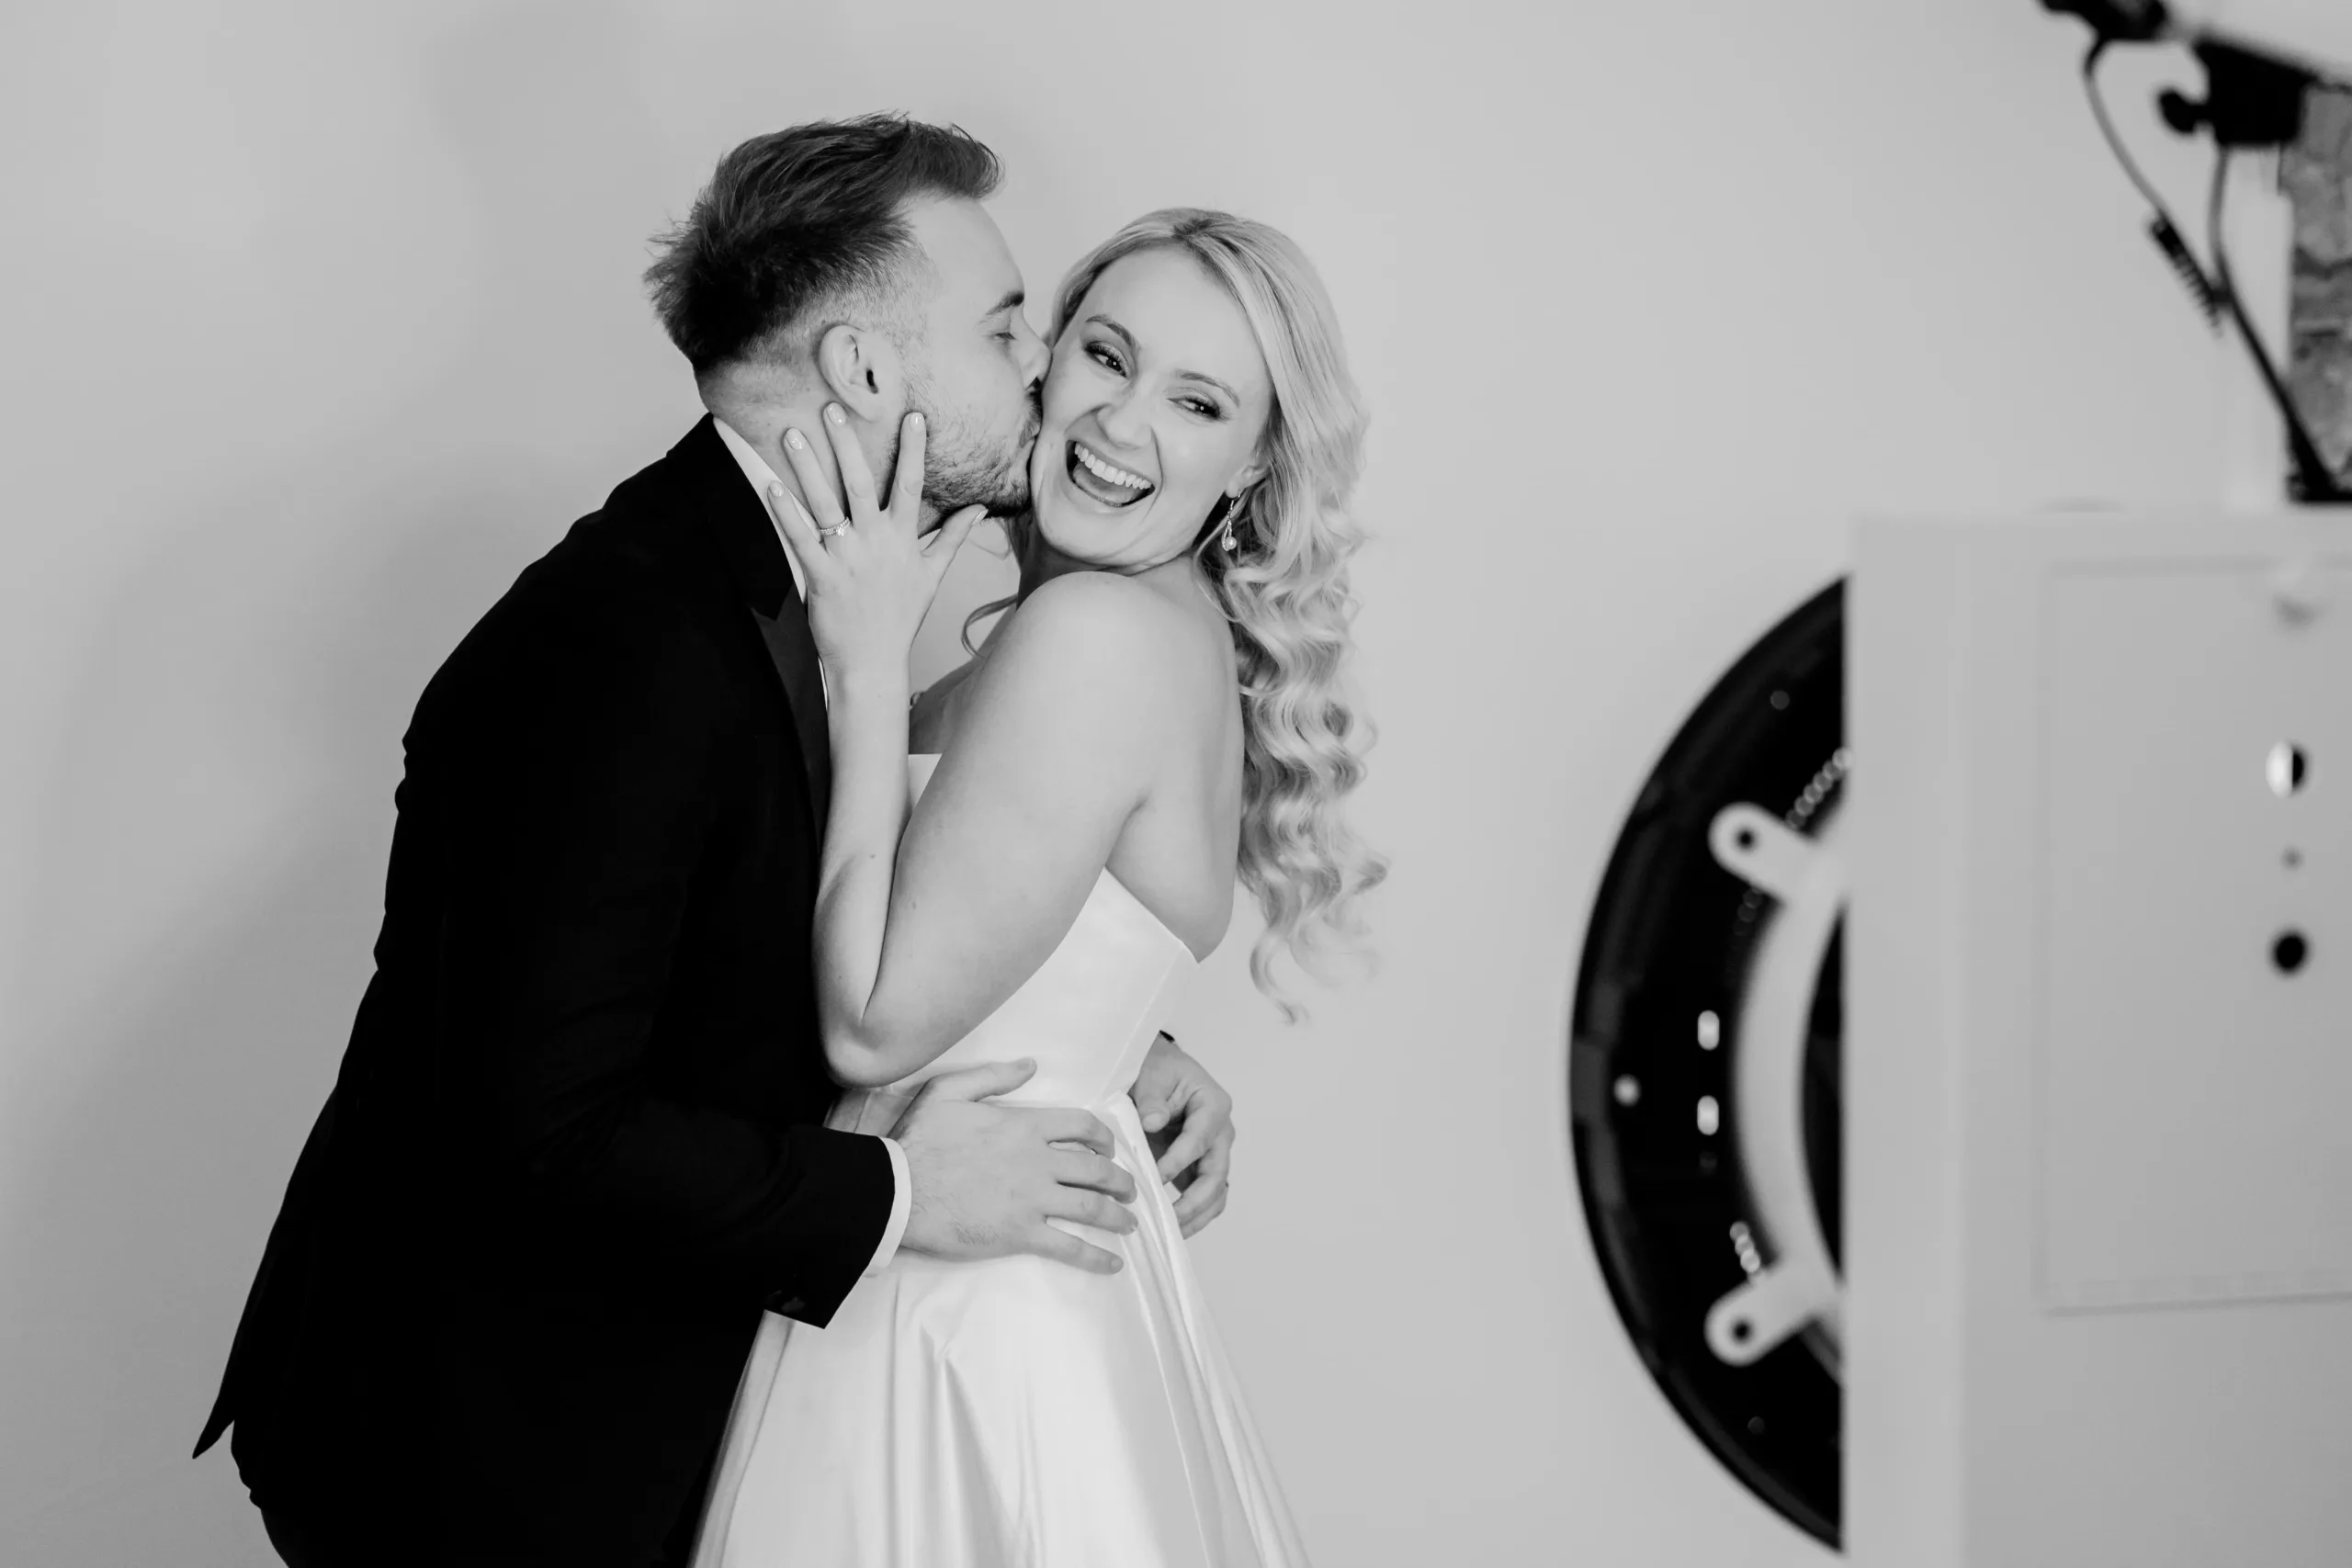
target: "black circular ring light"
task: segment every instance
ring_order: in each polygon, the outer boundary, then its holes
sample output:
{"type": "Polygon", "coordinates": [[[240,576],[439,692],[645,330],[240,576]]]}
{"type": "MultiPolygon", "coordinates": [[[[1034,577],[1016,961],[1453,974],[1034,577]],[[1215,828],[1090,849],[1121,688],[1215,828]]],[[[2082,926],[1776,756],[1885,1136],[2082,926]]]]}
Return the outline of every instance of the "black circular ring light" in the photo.
{"type": "Polygon", "coordinates": [[[1580,1196],[1602,1269],[1627,1331],[1667,1398],[1705,1445],[1745,1483],[1796,1525],[1832,1547],[1838,1545],[1840,1463],[1839,1316],[1840,935],[1847,896],[1836,823],[1845,777],[1842,580],[1802,605],[1755,644],[1694,709],[1643,788],[1620,835],[1596,899],[1578,973],[1571,1028],[1570,1117],[1580,1196]]]}

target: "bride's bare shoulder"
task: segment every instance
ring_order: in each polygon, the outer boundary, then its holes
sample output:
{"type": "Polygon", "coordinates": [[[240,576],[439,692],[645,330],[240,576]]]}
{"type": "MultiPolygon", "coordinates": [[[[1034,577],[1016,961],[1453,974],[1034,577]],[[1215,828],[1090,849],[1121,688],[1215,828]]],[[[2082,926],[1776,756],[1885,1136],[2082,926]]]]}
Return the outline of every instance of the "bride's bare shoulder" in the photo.
{"type": "Polygon", "coordinates": [[[1125,708],[1148,699],[1174,700],[1191,693],[1216,696],[1216,667],[1208,656],[1216,652],[1223,625],[1211,625],[1175,595],[1154,584],[1108,572],[1083,570],[1060,574],[1032,591],[992,639],[977,683],[995,685],[1004,696],[1033,695],[1061,703],[1088,700],[1125,708]]]}

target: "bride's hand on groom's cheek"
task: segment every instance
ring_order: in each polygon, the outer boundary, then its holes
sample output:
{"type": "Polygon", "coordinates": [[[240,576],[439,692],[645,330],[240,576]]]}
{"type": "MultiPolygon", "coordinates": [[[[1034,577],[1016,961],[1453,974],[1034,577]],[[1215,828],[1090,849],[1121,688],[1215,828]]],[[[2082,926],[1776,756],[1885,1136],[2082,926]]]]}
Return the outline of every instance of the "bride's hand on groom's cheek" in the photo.
{"type": "Polygon", "coordinates": [[[1131,1092],[1157,1162],[1159,1179],[1176,1184],[1180,1194],[1173,1207],[1183,1235],[1191,1237],[1222,1213],[1227,1204],[1234,1134],[1231,1096],[1168,1035],[1157,1039],[1131,1092]]]}
{"type": "Polygon", "coordinates": [[[922,415],[906,416],[888,502],[880,498],[861,444],[839,405],[827,405],[822,432],[835,456],[840,492],[819,461],[808,436],[797,429],[786,430],[783,447],[807,504],[778,484],[770,497],[772,510],[807,584],[807,606],[812,637],[836,680],[853,682],[871,672],[903,680],[909,649],[953,558],[986,511],[977,505],[959,512],[926,540],[920,530],[925,433],[922,415]]]}

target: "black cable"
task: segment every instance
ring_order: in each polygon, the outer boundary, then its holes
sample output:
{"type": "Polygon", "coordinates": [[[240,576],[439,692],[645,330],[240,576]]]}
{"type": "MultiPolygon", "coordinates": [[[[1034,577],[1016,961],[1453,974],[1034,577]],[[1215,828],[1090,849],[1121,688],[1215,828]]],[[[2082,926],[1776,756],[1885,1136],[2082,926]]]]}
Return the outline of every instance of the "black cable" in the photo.
{"type": "Polygon", "coordinates": [[[2243,307],[2228,265],[2222,220],[2230,146],[2219,144],[2209,205],[2208,237],[2213,269],[2211,276],[2198,262],[2160,196],[2144,175],[2114,125],[2098,81],[2098,67],[2112,38],[2099,37],[2086,53],[2082,68],[2086,93],[2097,122],[2114,156],[2154,212],[2148,231],[2211,324],[2219,331],[2221,313],[2226,310],[2253,359],[2263,384],[2282,419],[2295,471],[2290,486],[2293,498],[2305,503],[2352,502],[2352,491],[2339,484],[2327,467],[2243,307]]]}
{"type": "Polygon", "coordinates": [[[2296,470],[2292,488],[2295,500],[2309,503],[2352,502],[2352,494],[2340,487],[2325,463],[2245,310],[2228,264],[2222,218],[2232,149],[2218,148],[2209,202],[2209,243],[2218,291],[2253,359],[2268,393],[2282,418],[2296,470]]]}
{"type": "Polygon", "coordinates": [[[2154,213],[2147,231],[2214,331],[2219,331],[2222,304],[2218,292],[2189,248],[2158,193],[2144,175],[2114,125],[2098,80],[2097,69],[2111,39],[2103,37],[2094,41],[2082,64],[2086,94],[2097,122],[2114,156],[2154,213]]]}

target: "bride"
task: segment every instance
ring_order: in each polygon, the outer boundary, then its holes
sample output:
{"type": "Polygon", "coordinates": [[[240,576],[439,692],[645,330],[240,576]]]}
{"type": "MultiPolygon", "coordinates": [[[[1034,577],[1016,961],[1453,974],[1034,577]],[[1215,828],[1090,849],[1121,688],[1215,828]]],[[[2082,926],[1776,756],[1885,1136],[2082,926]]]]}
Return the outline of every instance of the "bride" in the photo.
{"type": "MultiPolygon", "coordinates": [[[[811,628],[829,674],[834,773],[815,937],[824,1052],[844,1090],[832,1126],[879,1132],[933,1073],[1017,1058],[1036,1067],[1012,1102],[1086,1107],[1109,1124],[1130,1175],[1152,1169],[1153,1153],[1126,1091],[1157,1032],[1229,923],[1237,874],[1266,917],[1250,964],[1257,985],[1295,1018],[1272,971],[1283,951],[1310,965],[1329,939],[1352,936],[1351,904],[1385,869],[1346,829],[1337,806],[1361,778],[1364,726],[1339,682],[1350,649],[1348,562],[1360,539],[1344,509],[1359,468],[1363,419],[1327,295],[1299,250],[1262,223],[1179,209],[1138,219],[1078,263],[1057,293],[1028,514],[1012,526],[1022,575],[1010,612],[973,660],[910,701],[906,654],[950,551],[978,514],[958,515],[928,547],[917,538],[922,433],[910,420],[886,505],[854,436],[829,418],[844,506],[800,431],[785,441],[813,517],[778,486],[779,523],[806,577],[811,628]]],[[[957,1263],[907,1254],[859,1282],[822,1331],[767,1315],[739,1390],[695,1556],[707,1568],[884,1563],[913,1568],[1292,1565],[1306,1561],[1199,1292],[1167,1189],[1142,1179],[1133,1211],[1102,1199],[1092,1225],[1071,1225],[1070,1268],[1035,1255],[957,1263]]]]}

